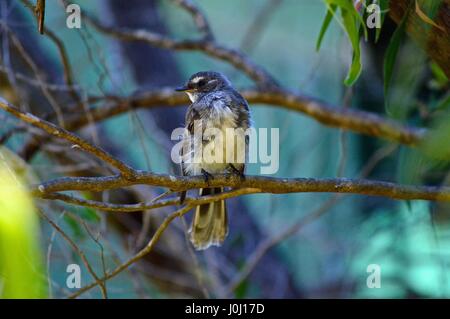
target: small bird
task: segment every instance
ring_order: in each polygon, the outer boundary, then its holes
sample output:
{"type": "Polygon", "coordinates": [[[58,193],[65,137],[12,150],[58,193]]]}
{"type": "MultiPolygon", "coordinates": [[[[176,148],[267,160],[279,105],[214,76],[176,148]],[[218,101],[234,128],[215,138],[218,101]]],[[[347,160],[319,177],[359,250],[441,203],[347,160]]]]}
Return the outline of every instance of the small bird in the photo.
{"type": "MultiPolygon", "coordinates": [[[[181,156],[181,169],[183,175],[203,175],[206,181],[213,178],[213,174],[230,173],[239,175],[244,180],[245,160],[248,150],[249,136],[245,135],[242,143],[237,142],[232,145],[236,154],[245,154],[244,160],[237,160],[237,156],[229,158],[225,154],[231,149],[228,141],[219,143],[215,136],[211,137],[206,136],[206,130],[213,128],[223,133],[223,139],[225,139],[227,129],[241,129],[245,131],[251,127],[251,118],[248,103],[232,86],[229,80],[222,73],[210,71],[204,71],[193,74],[185,85],[175,90],[185,92],[189,97],[192,103],[187,110],[185,121],[186,131],[188,135],[183,138],[183,148],[181,156]],[[201,143],[202,150],[212,149],[214,154],[224,154],[219,157],[219,161],[211,162],[198,147],[201,143]],[[199,131],[203,132],[199,138],[195,133],[199,131]],[[183,153],[184,149],[190,150],[183,153]]],[[[223,243],[228,233],[228,222],[225,201],[223,200],[197,206],[189,231],[191,243],[198,250],[206,249],[212,245],[219,246],[223,243]]],[[[200,196],[212,195],[222,193],[224,188],[204,188],[199,191],[200,196]]],[[[182,203],[187,192],[183,192],[180,197],[182,203]]]]}

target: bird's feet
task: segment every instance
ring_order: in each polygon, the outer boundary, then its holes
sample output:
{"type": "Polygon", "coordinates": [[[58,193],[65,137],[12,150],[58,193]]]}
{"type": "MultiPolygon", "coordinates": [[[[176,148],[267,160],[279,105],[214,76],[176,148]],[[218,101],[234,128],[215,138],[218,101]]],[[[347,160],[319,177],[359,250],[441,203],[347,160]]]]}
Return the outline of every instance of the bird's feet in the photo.
{"type": "Polygon", "coordinates": [[[186,197],[186,191],[183,191],[179,193],[180,198],[179,203],[181,205],[183,205],[186,197]]]}
{"type": "Polygon", "coordinates": [[[232,173],[233,174],[239,176],[239,177],[241,181],[241,182],[245,181],[245,177],[244,173],[240,170],[237,169],[233,164],[229,164],[229,167],[232,173]]]}
{"type": "Polygon", "coordinates": [[[205,170],[203,169],[201,169],[201,172],[206,183],[209,185],[209,181],[215,178],[214,177],[214,176],[205,170]]]}

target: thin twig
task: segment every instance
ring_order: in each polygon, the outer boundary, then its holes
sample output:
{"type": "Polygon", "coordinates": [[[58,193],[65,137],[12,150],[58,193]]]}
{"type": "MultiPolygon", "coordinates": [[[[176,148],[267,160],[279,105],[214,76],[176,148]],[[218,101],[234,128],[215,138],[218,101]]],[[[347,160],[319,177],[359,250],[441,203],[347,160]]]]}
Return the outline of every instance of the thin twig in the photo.
{"type": "MultiPolygon", "coordinates": [[[[88,226],[84,220],[82,220],[82,223],[87,233],[95,243],[99,246],[100,250],[101,263],[102,265],[103,276],[105,276],[107,271],[106,270],[106,265],[104,255],[104,250],[103,246],[100,242],[98,237],[100,236],[100,231],[97,237],[94,236],[88,226]]],[[[104,299],[108,299],[106,281],[103,281],[101,286],[104,299]]]]}
{"type": "Polygon", "coordinates": [[[80,257],[89,272],[93,277],[100,288],[104,297],[106,298],[107,294],[106,293],[106,288],[103,281],[98,277],[83,252],[71,238],[52,220],[42,211],[38,210],[40,216],[44,218],[57,232],[61,234],[61,235],[77,253],[80,257]]]}
{"type": "Polygon", "coordinates": [[[35,12],[38,22],[38,30],[40,34],[44,34],[44,29],[45,11],[45,0],[37,0],[37,3],[35,8],[35,12]]]}
{"type": "Polygon", "coordinates": [[[5,26],[4,25],[4,30],[7,31],[13,43],[17,50],[28,65],[32,70],[37,80],[40,84],[40,88],[44,96],[45,96],[56,115],[60,126],[64,127],[65,126],[63,113],[61,107],[47,88],[43,83],[45,82],[37,66],[22,44],[18,37],[5,26]]]}
{"type": "Polygon", "coordinates": [[[257,83],[260,87],[278,87],[277,83],[267,71],[254,63],[244,54],[236,50],[220,45],[213,41],[203,39],[199,40],[175,40],[160,34],[141,29],[134,30],[126,28],[117,28],[106,26],[92,16],[86,13],[84,16],[85,21],[93,26],[99,31],[109,36],[114,37],[123,41],[135,41],[144,42],[157,47],[173,50],[200,51],[217,59],[225,61],[229,63],[246,74],[257,83]]]}
{"type": "MultiPolygon", "coordinates": [[[[148,203],[126,204],[115,204],[79,198],[73,196],[60,193],[47,193],[43,194],[36,194],[44,199],[57,200],[72,204],[110,212],[123,213],[140,212],[170,206],[174,206],[180,204],[180,198],[175,198],[156,201],[152,200],[148,203]]],[[[196,205],[203,204],[249,194],[253,194],[261,192],[258,189],[244,188],[221,193],[216,195],[212,195],[195,197],[186,197],[184,203],[191,205],[196,205]]]]}
{"type": "Polygon", "coordinates": [[[185,10],[192,15],[194,21],[197,27],[202,34],[205,41],[214,41],[214,37],[213,33],[205,16],[201,10],[190,0],[171,0],[176,4],[185,10]]]}
{"type": "MultiPolygon", "coordinates": [[[[110,279],[120,273],[145,256],[150,253],[155,245],[159,240],[161,236],[173,220],[186,214],[193,207],[188,205],[176,211],[168,216],[158,228],[153,236],[145,247],[135,255],[119,266],[112,271],[106,274],[100,281],[105,281],[110,279]]],[[[99,282],[94,282],[80,289],[75,293],[68,297],[70,298],[75,298],[99,284],[99,282]]]]}
{"type": "MultiPolygon", "coordinates": [[[[38,80],[31,78],[24,74],[19,72],[14,72],[13,74],[16,79],[28,84],[32,86],[39,87],[43,86],[47,88],[48,90],[53,91],[61,91],[65,92],[77,89],[77,88],[76,84],[71,87],[70,87],[65,84],[61,84],[44,82],[39,82],[38,80]]],[[[2,65],[0,65],[0,72],[7,74],[8,74],[10,70],[6,67],[2,65]]]]}
{"type": "Polygon", "coordinates": [[[260,39],[263,33],[263,31],[267,26],[270,19],[277,10],[283,0],[267,0],[263,7],[256,13],[254,17],[250,26],[245,33],[240,43],[240,49],[248,54],[254,48],[256,44],[260,39]]]}

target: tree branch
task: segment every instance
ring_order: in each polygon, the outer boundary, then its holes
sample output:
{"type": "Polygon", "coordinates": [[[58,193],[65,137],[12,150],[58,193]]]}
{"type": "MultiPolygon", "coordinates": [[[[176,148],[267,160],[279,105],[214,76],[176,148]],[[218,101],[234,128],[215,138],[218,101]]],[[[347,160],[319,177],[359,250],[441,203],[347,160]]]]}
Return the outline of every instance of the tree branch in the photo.
{"type": "MultiPolygon", "coordinates": [[[[48,29],[40,28],[39,24],[39,29],[41,34],[47,35],[54,43],[59,53],[61,61],[64,71],[64,79],[67,85],[78,101],[78,97],[75,92],[73,87],[74,83],[73,78],[73,74],[68,55],[66,48],[62,40],[52,31],[48,29]]],[[[36,10],[42,6],[42,16],[44,15],[45,9],[45,1],[39,1],[36,6],[36,10]]],[[[25,6],[31,10],[33,6],[32,5],[29,0],[22,0],[25,6]]]]}
{"type": "Polygon", "coordinates": [[[329,192],[384,196],[396,199],[416,199],[449,201],[450,195],[450,189],[442,187],[399,185],[392,183],[378,181],[343,179],[325,179],[321,180],[308,178],[276,178],[257,176],[248,176],[245,181],[241,181],[237,176],[221,175],[206,183],[202,176],[192,177],[179,177],[142,171],[137,171],[100,148],[95,146],[75,135],[53,124],[28,113],[19,110],[5,101],[0,101],[0,107],[25,122],[42,129],[48,133],[59,138],[67,140],[111,165],[119,170],[121,175],[102,177],[66,177],[46,182],[38,186],[37,193],[47,193],[71,190],[98,191],[140,184],[167,187],[173,190],[183,190],[208,187],[241,187],[258,189],[262,192],[271,193],[318,192],[329,192]]]}
{"type": "Polygon", "coordinates": [[[236,50],[225,47],[218,44],[214,41],[205,38],[198,40],[176,40],[166,36],[150,31],[140,29],[116,28],[105,25],[89,14],[84,14],[85,21],[92,25],[99,31],[107,35],[123,41],[135,41],[147,43],[153,46],[171,50],[194,51],[200,51],[214,58],[225,61],[229,63],[246,74],[252,79],[261,87],[278,87],[277,83],[268,72],[261,67],[252,62],[246,55],[236,50]]]}
{"type": "Polygon", "coordinates": [[[68,141],[74,144],[72,147],[78,147],[90,153],[119,170],[122,175],[127,179],[131,179],[134,177],[135,171],[129,166],[123,162],[117,159],[102,149],[82,139],[76,135],[54,124],[37,117],[27,112],[24,112],[11,105],[6,101],[0,98],[0,107],[24,122],[28,123],[45,131],[49,134],[68,141]]]}
{"type": "Polygon", "coordinates": [[[35,10],[36,17],[38,22],[38,30],[40,34],[44,34],[44,30],[45,10],[45,0],[37,0],[37,3],[34,10],[35,10]]]}
{"type": "Polygon", "coordinates": [[[444,187],[402,185],[389,182],[377,181],[362,179],[333,178],[325,179],[303,178],[279,178],[247,175],[245,181],[241,181],[239,177],[232,175],[215,175],[213,179],[206,182],[202,176],[177,176],[140,171],[137,170],[133,180],[124,178],[119,175],[103,177],[64,177],[45,182],[33,188],[32,192],[35,196],[42,197],[46,194],[64,191],[91,191],[96,192],[135,185],[147,185],[163,187],[178,191],[192,189],[212,187],[224,187],[257,189],[262,193],[282,194],[291,193],[319,192],[356,194],[378,196],[401,200],[425,200],[450,201],[450,187],[444,187]]]}
{"type": "Polygon", "coordinates": [[[160,34],[144,30],[138,30],[122,29],[106,26],[96,19],[87,14],[86,18],[88,22],[101,32],[124,41],[135,41],[144,42],[157,47],[174,50],[196,50],[229,63],[245,73],[264,89],[255,95],[246,97],[250,103],[263,103],[279,105],[304,113],[327,125],[353,130],[357,132],[385,138],[407,144],[415,144],[420,139],[423,132],[414,129],[404,128],[399,124],[368,112],[343,110],[338,110],[309,97],[294,94],[280,88],[275,79],[265,70],[251,61],[248,57],[241,52],[218,45],[215,41],[202,39],[198,40],[175,40],[160,34]],[[271,88],[270,92],[266,91],[271,88]]]}
{"type": "MultiPolygon", "coordinates": [[[[123,213],[146,211],[162,207],[173,206],[180,204],[180,198],[173,198],[157,201],[153,200],[147,203],[125,204],[120,204],[108,203],[85,199],[79,198],[69,195],[58,193],[42,193],[36,192],[35,195],[44,199],[57,200],[72,204],[110,212],[123,213]]],[[[212,195],[195,197],[189,197],[185,198],[184,203],[194,206],[231,198],[248,194],[260,193],[260,189],[244,188],[234,190],[220,193],[216,195],[212,195]]]]}
{"type": "MultiPolygon", "coordinates": [[[[332,106],[308,96],[297,94],[279,89],[275,90],[254,90],[250,89],[241,91],[242,95],[252,106],[256,104],[267,104],[280,107],[302,113],[311,117],[324,125],[340,128],[409,145],[416,145],[425,137],[426,129],[407,126],[373,113],[358,110],[346,109],[332,106]]],[[[93,121],[98,122],[129,111],[133,109],[163,107],[171,107],[187,105],[189,101],[185,94],[174,93],[174,88],[163,88],[145,92],[139,95],[128,98],[110,97],[110,101],[90,110],[93,121]]],[[[88,119],[83,113],[66,117],[66,127],[71,130],[76,130],[88,124],[88,119]]]]}

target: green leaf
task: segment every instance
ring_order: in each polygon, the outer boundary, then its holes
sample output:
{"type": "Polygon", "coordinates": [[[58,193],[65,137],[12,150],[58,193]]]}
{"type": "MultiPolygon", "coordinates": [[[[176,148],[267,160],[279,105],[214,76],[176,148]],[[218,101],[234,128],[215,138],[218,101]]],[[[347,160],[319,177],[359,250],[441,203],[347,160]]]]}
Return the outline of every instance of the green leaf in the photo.
{"type": "Polygon", "coordinates": [[[78,240],[84,238],[84,232],[78,221],[79,220],[77,220],[68,214],[65,214],[63,218],[63,219],[68,226],[70,228],[74,235],[78,240]]]}
{"type": "Polygon", "coordinates": [[[359,32],[359,27],[362,26],[365,34],[366,39],[368,35],[367,30],[364,19],[363,18],[356,9],[351,1],[347,0],[325,0],[328,7],[332,5],[334,5],[338,6],[341,10],[345,10],[349,12],[351,16],[356,20],[354,21],[359,21],[358,30],[359,32]]]}
{"type": "Polygon", "coordinates": [[[395,31],[390,40],[384,59],[384,93],[386,102],[388,96],[390,84],[392,79],[393,71],[396,59],[404,33],[404,31],[407,19],[407,15],[405,15],[400,24],[395,31]]]}
{"type": "Polygon", "coordinates": [[[349,39],[351,43],[353,50],[352,62],[348,73],[346,78],[344,82],[346,86],[352,86],[360,76],[362,70],[361,57],[361,53],[359,37],[359,30],[357,26],[357,21],[351,11],[341,8],[341,12],[343,23],[349,39]]]}
{"type": "Polygon", "coordinates": [[[445,73],[442,69],[437,63],[433,62],[431,64],[431,70],[436,81],[442,86],[444,86],[448,84],[449,80],[445,73]]]}
{"type": "Polygon", "coordinates": [[[316,45],[316,51],[319,51],[321,46],[322,41],[327,30],[332,20],[334,15],[337,8],[336,5],[330,5],[327,10],[327,14],[326,15],[320,31],[320,32],[316,45]]]}
{"type": "Polygon", "coordinates": [[[352,2],[348,0],[325,0],[328,9],[327,14],[322,25],[318,40],[316,45],[316,49],[319,50],[324,36],[327,30],[337,8],[340,8],[342,18],[342,22],[337,19],[338,22],[347,34],[353,49],[352,60],[348,73],[344,82],[347,86],[351,86],[356,82],[360,75],[362,70],[361,55],[359,36],[361,28],[362,26],[366,40],[368,37],[368,32],[363,18],[355,8],[352,2]]]}
{"type": "Polygon", "coordinates": [[[245,280],[239,284],[235,291],[235,294],[236,298],[241,299],[245,298],[246,297],[249,286],[249,284],[247,280],[245,280]]]}
{"type": "Polygon", "coordinates": [[[78,215],[85,220],[89,222],[99,222],[100,220],[100,218],[95,210],[91,208],[90,208],[85,207],[78,210],[77,211],[78,215]]]}

